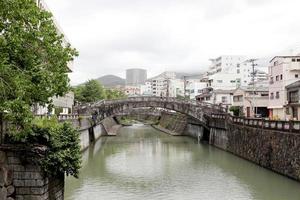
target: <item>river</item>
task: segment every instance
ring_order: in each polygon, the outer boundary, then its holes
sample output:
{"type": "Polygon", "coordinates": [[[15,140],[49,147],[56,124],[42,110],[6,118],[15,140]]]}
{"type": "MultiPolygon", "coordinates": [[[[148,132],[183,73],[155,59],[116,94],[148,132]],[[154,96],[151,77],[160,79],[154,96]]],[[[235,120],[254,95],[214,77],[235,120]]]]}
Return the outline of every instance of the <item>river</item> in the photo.
{"type": "Polygon", "coordinates": [[[81,170],[79,179],[68,177],[66,178],[65,195],[66,200],[177,200],[190,200],[194,199],[207,200],[300,200],[300,183],[258,166],[250,162],[226,152],[206,144],[198,144],[197,140],[189,137],[175,136],[171,136],[156,130],[149,126],[141,125],[137,124],[132,126],[121,128],[117,137],[102,137],[83,154],[83,165],[81,170]]]}

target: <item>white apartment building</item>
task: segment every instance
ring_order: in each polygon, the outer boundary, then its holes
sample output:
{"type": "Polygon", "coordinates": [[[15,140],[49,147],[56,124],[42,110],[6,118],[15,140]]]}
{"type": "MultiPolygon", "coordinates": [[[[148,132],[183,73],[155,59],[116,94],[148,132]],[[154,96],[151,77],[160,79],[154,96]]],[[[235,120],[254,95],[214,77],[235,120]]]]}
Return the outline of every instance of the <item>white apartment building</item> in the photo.
{"type": "Polygon", "coordinates": [[[269,86],[269,100],[268,107],[270,111],[269,116],[272,119],[278,119],[287,120],[291,118],[289,109],[287,107],[288,102],[287,99],[286,85],[287,86],[299,80],[300,74],[300,56],[276,56],[270,61],[269,70],[270,83],[269,86]]]}
{"type": "Polygon", "coordinates": [[[152,90],[153,96],[157,96],[166,97],[168,94],[168,88],[169,80],[172,80],[176,78],[176,74],[173,72],[165,72],[161,74],[148,80],[149,81],[150,81],[152,86],[152,90]]]}
{"type": "Polygon", "coordinates": [[[211,65],[208,70],[207,75],[212,75],[216,73],[232,73],[236,74],[236,69],[237,65],[241,63],[246,60],[246,56],[236,55],[224,55],[220,56],[218,58],[210,59],[211,63],[211,65]]]}

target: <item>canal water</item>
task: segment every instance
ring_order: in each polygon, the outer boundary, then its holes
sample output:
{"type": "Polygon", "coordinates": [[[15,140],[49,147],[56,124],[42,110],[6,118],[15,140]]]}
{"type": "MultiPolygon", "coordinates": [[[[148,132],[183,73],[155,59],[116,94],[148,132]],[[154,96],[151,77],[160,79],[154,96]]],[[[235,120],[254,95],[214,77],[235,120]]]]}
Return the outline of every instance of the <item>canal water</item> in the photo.
{"type": "Polygon", "coordinates": [[[190,200],[194,199],[207,200],[300,200],[300,183],[265,169],[245,160],[206,144],[198,144],[196,140],[190,137],[172,136],[166,134],[158,131],[149,126],[139,125],[135,125],[127,127],[122,127],[117,137],[102,137],[83,154],[83,166],[81,170],[79,179],[68,177],[66,178],[65,199],[70,200],[174,200],[190,200]]]}

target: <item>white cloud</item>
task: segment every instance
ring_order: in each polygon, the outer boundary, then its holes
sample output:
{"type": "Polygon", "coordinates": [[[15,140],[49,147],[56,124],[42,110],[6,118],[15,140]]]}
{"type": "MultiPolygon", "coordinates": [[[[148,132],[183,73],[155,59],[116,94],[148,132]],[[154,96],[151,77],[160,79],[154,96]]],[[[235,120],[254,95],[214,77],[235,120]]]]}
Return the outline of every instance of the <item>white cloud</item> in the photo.
{"type": "Polygon", "coordinates": [[[91,0],[87,1],[75,0],[47,0],[48,5],[74,47],[79,50],[80,56],[76,59],[71,77],[73,84],[82,82],[89,78],[94,78],[107,74],[125,75],[125,69],[129,67],[146,67],[151,76],[164,70],[197,71],[204,70],[208,63],[208,59],[223,54],[241,54],[253,57],[260,57],[272,54],[299,44],[300,34],[300,28],[298,24],[300,17],[298,10],[300,4],[299,0],[170,0],[91,0]]]}

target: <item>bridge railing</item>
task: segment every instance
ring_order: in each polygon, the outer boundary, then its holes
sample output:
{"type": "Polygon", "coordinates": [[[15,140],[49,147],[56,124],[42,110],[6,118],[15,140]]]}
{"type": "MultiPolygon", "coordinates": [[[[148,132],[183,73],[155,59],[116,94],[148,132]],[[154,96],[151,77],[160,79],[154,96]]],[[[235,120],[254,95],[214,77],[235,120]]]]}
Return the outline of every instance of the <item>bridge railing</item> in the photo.
{"type": "Polygon", "coordinates": [[[259,118],[253,118],[239,117],[233,116],[229,114],[212,114],[211,117],[217,119],[223,119],[233,124],[235,124],[252,127],[264,129],[268,129],[282,131],[288,132],[299,133],[300,135],[300,121],[295,121],[289,120],[291,121],[274,120],[270,120],[259,118]]]}

